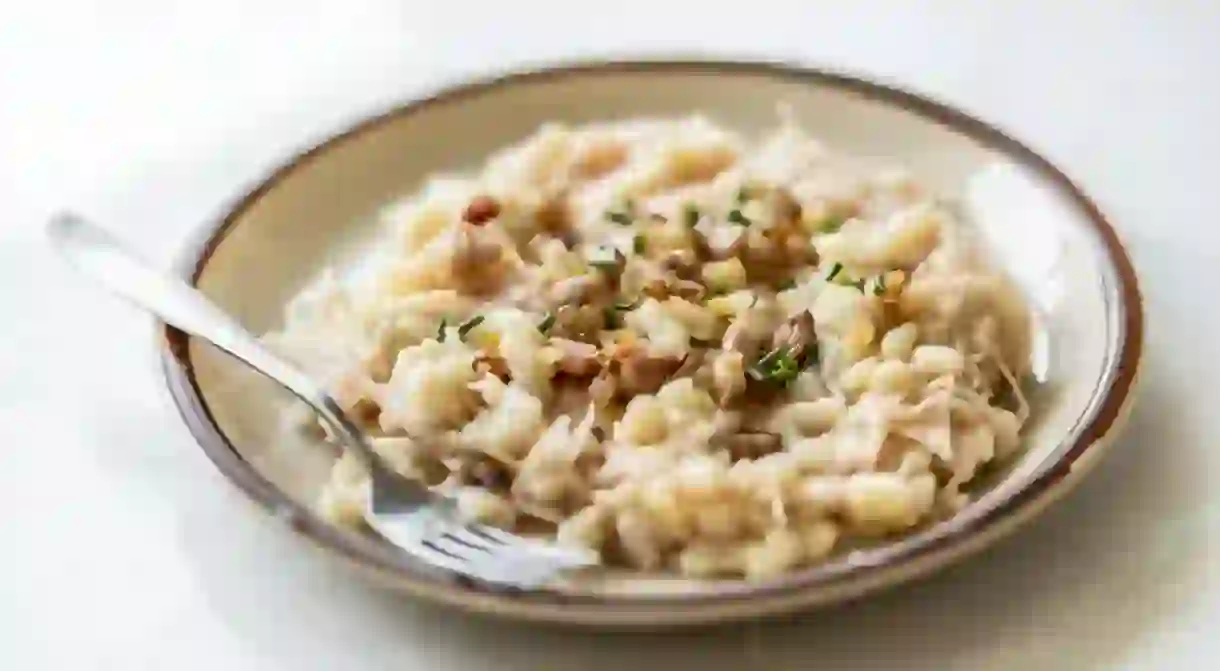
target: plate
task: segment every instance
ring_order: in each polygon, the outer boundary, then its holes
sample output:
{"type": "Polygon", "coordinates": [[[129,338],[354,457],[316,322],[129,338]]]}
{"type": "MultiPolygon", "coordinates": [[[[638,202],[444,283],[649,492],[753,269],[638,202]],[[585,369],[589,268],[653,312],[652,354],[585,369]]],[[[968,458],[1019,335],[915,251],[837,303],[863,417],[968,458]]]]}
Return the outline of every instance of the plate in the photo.
{"type": "Polygon", "coordinates": [[[786,103],[808,132],[847,154],[898,159],[932,186],[955,195],[981,228],[994,256],[1019,284],[1035,312],[1033,419],[1021,456],[991,478],[961,514],[926,529],[768,582],[706,581],[609,571],[545,592],[505,592],[482,588],[413,561],[378,539],[328,525],[309,508],[328,472],[332,453],[283,428],[286,394],[211,348],[163,325],[158,341],[168,390],[200,446],[225,476],[246,494],[309,540],[390,588],[463,609],[525,620],[615,628],[654,628],[738,620],[840,602],[921,576],[976,552],[1035,517],[1077,484],[1112,442],[1130,409],[1142,352],[1143,313],[1136,275],[1115,231],[1089,198],[1061,171],[1025,145],[993,126],[927,97],[857,77],[773,62],[665,61],[573,63],[454,85],[357,123],[283,163],[205,227],[182,254],[176,269],[256,333],[277,327],[286,301],[328,266],[349,263],[384,233],[384,212],[416,189],[427,175],[475,167],[490,151],[526,136],[545,121],[581,122],[643,116],[677,116],[698,112],[744,132],[774,127],[777,103],[786,103]]]}

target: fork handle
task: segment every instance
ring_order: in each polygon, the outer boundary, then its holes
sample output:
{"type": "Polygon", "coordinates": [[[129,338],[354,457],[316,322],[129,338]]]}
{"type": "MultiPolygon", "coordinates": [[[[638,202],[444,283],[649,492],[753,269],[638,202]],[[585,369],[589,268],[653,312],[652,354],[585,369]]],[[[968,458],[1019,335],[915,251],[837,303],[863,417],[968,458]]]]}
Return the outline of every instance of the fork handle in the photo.
{"type": "Polygon", "coordinates": [[[72,265],[127,301],[155,315],[171,326],[208,342],[286,388],[314,409],[332,428],[344,446],[355,451],[367,464],[374,477],[387,477],[392,481],[407,481],[382,461],[360,429],[349,420],[334,398],[297,368],[271,352],[234,319],[187,282],[156,270],[104,230],[71,213],[61,213],[53,217],[47,225],[47,234],[52,244],[72,265]]]}

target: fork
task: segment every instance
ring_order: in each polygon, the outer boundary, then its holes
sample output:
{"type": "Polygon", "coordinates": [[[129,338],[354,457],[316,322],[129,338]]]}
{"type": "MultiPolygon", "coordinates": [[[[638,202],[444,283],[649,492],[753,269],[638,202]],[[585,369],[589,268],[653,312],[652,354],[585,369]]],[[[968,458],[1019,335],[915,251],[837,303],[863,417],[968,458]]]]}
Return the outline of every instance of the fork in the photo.
{"type": "Polygon", "coordinates": [[[120,244],[113,236],[73,213],[57,213],[47,224],[47,235],[53,247],[75,267],[113,292],[181,331],[204,340],[287,389],[313,408],[332,430],[344,449],[356,454],[368,468],[371,484],[365,517],[371,528],[391,543],[424,562],[490,585],[526,589],[539,589],[563,573],[599,565],[597,554],[525,538],[485,525],[463,522],[453,497],[437,493],[393,470],[372,447],[365,433],[349,419],[334,399],[297,367],[274,354],[232,318],[188,282],[160,272],[120,244]]]}

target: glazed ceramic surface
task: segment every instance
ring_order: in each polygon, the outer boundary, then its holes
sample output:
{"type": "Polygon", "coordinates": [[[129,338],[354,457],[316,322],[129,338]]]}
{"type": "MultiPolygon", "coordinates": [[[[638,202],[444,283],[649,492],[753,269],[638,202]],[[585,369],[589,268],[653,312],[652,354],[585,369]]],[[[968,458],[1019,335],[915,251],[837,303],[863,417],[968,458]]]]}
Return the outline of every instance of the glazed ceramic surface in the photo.
{"type": "Polygon", "coordinates": [[[1020,458],[985,481],[967,510],[940,525],[765,583],[698,581],[614,571],[564,583],[554,594],[505,594],[474,588],[411,562],[372,538],[328,526],[309,511],[334,456],[331,450],[285,428],[286,395],[217,352],[167,329],[161,342],[167,383],[194,436],[220,470],[254,499],[323,547],[370,573],[389,586],[450,605],[527,619],[603,626],[664,626],[736,619],[841,601],[926,573],[981,548],[1037,514],[1079,480],[1105,449],[1129,409],[1141,354],[1142,310],[1134,272],[1114,232],[1090,201],[1047,161],[997,129],[936,102],[857,79],[773,65],[705,62],[597,63],[503,77],[449,89],[354,126],[284,165],[200,234],[181,255],[179,269],[256,333],[277,327],[285,303],[327,267],[350,269],[385,233],[388,211],[432,174],[473,168],[489,151],[527,135],[545,121],[578,122],[699,112],[743,131],[762,131],[776,123],[776,103],[789,104],[799,122],[835,150],[901,162],[936,188],[961,199],[965,212],[980,226],[993,256],[1021,286],[1036,316],[1031,421],[1020,458]]]}

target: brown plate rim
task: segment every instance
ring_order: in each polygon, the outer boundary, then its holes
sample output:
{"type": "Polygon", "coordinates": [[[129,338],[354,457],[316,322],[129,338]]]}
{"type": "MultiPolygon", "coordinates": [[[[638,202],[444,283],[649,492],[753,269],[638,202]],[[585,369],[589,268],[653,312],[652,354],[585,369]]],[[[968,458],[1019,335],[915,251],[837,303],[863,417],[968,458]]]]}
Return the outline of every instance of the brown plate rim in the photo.
{"type": "Polygon", "coordinates": [[[1104,444],[1106,435],[1121,422],[1131,400],[1143,348],[1143,309],[1135,270],[1116,232],[1097,206],[1069,177],[1034,150],[993,125],[925,95],[853,75],[785,62],[696,58],[578,61],[533,68],[453,85],[366,118],[312,146],[278,166],[238,198],[186,245],[173,269],[194,284],[214,252],[244,212],[282,179],[353,137],[442,102],[452,102],[510,85],[567,77],[654,73],[749,75],[832,88],[897,107],[947,127],[1021,164],[1052,184],[1082,212],[1092,224],[1115,271],[1122,312],[1120,343],[1112,365],[1113,375],[1091,417],[1073,444],[1061,446],[1058,459],[1021,489],[982,514],[955,524],[953,519],[934,527],[921,542],[880,548],[865,553],[866,561],[850,564],[842,562],[831,571],[816,566],[761,584],[730,582],[697,594],[595,595],[508,591],[468,583],[453,576],[427,571],[379,541],[333,527],[285,495],[244,460],[215,423],[196,380],[185,333],[159,323],[157,346],[169,394],[191,433],[218,469],[249,497],[291,524],[296,531],[417,595],[481,611],[536,620],[562,621],[577,610],[576,623],[630,623],[647,616],[649,625],[666,624],[651,618],[673,619],[670,624],[695,623],[790,609],[819,599],[782,598],[825,589],[844,598],[910,579],[979,549],[985,543],[969,542],[973,536],[999,537],[1003,533],[982,534],[990,527],[1014,528],[1062,483],[1089,449],[1104,444]],[[755,607],[732,610],[743,601],[757,602],[755,607]],[[766,608],[767,599],[778,599],[784,603],[766,608]]]}

